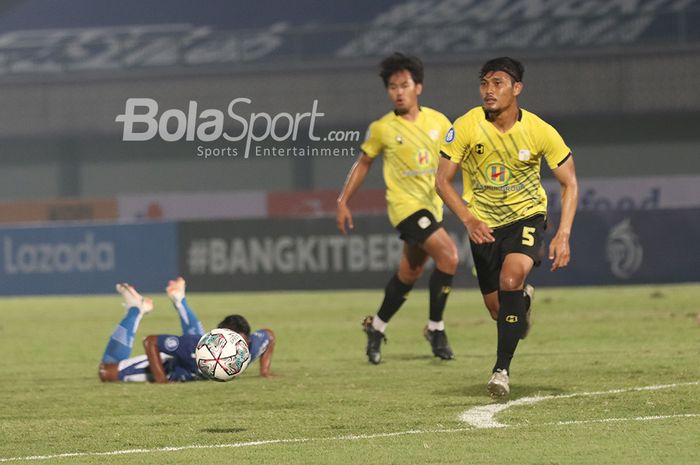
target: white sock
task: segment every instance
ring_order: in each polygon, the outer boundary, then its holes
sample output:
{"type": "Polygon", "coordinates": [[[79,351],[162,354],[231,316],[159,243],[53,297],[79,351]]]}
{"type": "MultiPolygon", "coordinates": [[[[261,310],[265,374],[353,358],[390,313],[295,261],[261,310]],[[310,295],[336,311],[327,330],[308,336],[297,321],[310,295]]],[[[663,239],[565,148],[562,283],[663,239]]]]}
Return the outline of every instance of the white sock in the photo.
{"type": "Polygon", "coordinates": [[[444,321],[442,320],[438,322],[435,322],[429,319],[428,324],[428,330],[433,331],[437,330],[444,331],[445,328],[444,321]]]}
{"type": "Polygon", "coordinates": [[[375,315],[373,319],[372,325],[374,329],[382,333],[384,333],[388,323],[383,321],[379,317],[375,315]]]}

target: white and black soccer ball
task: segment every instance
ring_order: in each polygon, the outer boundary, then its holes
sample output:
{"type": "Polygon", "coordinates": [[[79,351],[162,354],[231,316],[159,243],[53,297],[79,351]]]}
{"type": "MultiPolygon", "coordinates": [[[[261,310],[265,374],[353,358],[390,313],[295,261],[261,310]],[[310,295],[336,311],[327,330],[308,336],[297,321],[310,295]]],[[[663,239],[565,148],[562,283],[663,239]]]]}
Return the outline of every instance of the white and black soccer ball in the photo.
{"type": "Polygon", "coordinates": [[[251,356],[248,346],[244,338],[234,331],[223,328],[217,328],[203,335],[196,346],[195,355],[197,368],[206,378],[218,381],[229,381],[244,372],[250,362],[251,356]]]}

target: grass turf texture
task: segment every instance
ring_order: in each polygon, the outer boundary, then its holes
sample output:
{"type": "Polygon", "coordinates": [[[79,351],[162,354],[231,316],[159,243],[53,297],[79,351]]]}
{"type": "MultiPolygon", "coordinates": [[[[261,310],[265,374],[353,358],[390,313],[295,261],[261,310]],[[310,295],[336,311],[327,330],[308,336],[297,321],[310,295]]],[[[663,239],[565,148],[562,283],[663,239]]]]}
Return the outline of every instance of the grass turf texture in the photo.
{"type": "MultiPolygon", "coordinates": [[[[666,389],[553,399],[530,405],[513,406],[495,415],[508,428],[476,429],[459,421],[459,415],[469,408],[493,403],[484,390],[495,356],[495,329],[476,290],[454,290],[446,314],[447,332],[458,359],[446,363],[433,357],[421,333],[427,317],[427,292],[415,291],[388,327],[383,364],[370,366],[364,354],[366,339],[359,326],[363,316],[374,311],[381,300],[381,291],[290,293],[191,294],[188,300],[208,329],[228,313],[244,313],[254,328],[269,327],[277,332],[278,344],[272,366],[276,379],[260,379],[256,362],[242,377],[228,383],[202,382],[162,385],[131,383],[102,384],[97,377],[97,366],[111,331],[123,314],[119,296],[10,298],[0,299],[0,373],[0,463],[114,464],[270,463],[499,464],[700,464],[700,410],[700,384],[686,384],[666,389]],[[692,416],[653,420],[595,421],[684,414],[692,416]],[[143,452],[108,455],[94,454],[135,449],[143,452]],[[27,456],[52,456],[44,461],[26,460],[27,456]],[[590,421],[586,423],[558,424],[570,421],[590,421]]],[[[695,318],[700,309],[700,285],[538,289],[533,314],[535,324],[529,338],[521,343],[512,367],[510,400],[537,395],[558,395],[667,384],[691,383],[700,380],[699,349],[700,331],[695,318]]],[[[140,340],[148,334],[180,331],[177,316],[166,297],[154,296],[156,309],[143,318],[133,355],[143,353],[140,340]]]]}

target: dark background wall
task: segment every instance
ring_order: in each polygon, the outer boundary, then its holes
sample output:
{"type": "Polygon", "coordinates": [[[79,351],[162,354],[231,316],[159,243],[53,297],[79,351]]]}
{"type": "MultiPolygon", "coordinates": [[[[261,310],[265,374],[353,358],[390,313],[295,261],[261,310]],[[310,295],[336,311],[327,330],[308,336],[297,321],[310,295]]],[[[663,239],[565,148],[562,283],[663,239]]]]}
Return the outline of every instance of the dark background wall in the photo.
{"type": "MultiPolygon", "coordinates": [[[[295,190],[339,188],[352,161],[351,157],[324,158],[201,159],[196,147],[243,147],[239,142],[122,142],[122,124],[115,121],[131,97],[150,97],[159,103],[159,112],[173,108],[185,110],[192,99],[202,108],[225,109],[232,98],[246,97],[252,100],[246,112],[308,112],[314,100],[323,114],[317,132],[354,131],[362,138],[368,123],[390,109],[376,70],[379,59],[395,49],[420,54],[426,63],[425,91],[421,102],[455,118],[479,102],[477,72],[484,59],[506,53],[522,59],[527,67],[522,105],[554,124],[573,148],[580,177],[700,173],[700,92],[694,91],[700,71],[699,8],[696,1],[636,2],[541,2],[530,0],[504,3],[467,0],[420,2],[360,2],[355,8],[306,0],[302,5],[270,0],[235,9],[226,2],[211,2],[207,8],[192,8],[188,2],[168,3],[167,14],[159,16],[138,2],[106,2],[98,8],[90,2],[46,2],[28,1],[5,2],[0,14],[0,198],[7,200],[58,197],[104,197],[123,193],[214,190],[295,190]],[[500,3],[499,27],[491,22],[500,3]]],[[[261,142],[262,147],[306,147],[311,142],[303,137],[293,143],[261,142]]],[[[359,142],[319,142],[310,145],[357,149],[359,142]]],[[[381,187],[380,170],[374,170],[367,186],[381,187]]]]}

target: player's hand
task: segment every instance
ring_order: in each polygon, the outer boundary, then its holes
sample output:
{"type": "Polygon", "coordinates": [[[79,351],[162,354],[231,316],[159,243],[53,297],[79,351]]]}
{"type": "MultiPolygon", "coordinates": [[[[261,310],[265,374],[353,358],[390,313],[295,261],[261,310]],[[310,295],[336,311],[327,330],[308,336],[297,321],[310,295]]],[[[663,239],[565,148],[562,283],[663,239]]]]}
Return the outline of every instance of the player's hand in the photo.
{"type": "Polygon", "coordinates": [[[496,241],[492,234],[493,230],[487,224],[480,220],[474,219],[474,220],[466,224],[467,229],[470,240],[475,243],[478,244],[490,243],[496,241]]]}
{"type": "Polygon", "coordinates": [[[336,224],[339,231],[343,234],[347,234],[347,230],[354,228],[353,222],[352,215],[348,207],[344,204],[338,204],[336,215],[336,224]]]}
{"type": "Polygon", "coordinates": [[[549,248],[549,259],[553,261],[551,266],[550,271],[554,271],[559,268],[563,268],[567,266],[570,260],[570,255],[569,234],[557,232],[551,242],[549,248]]]}

